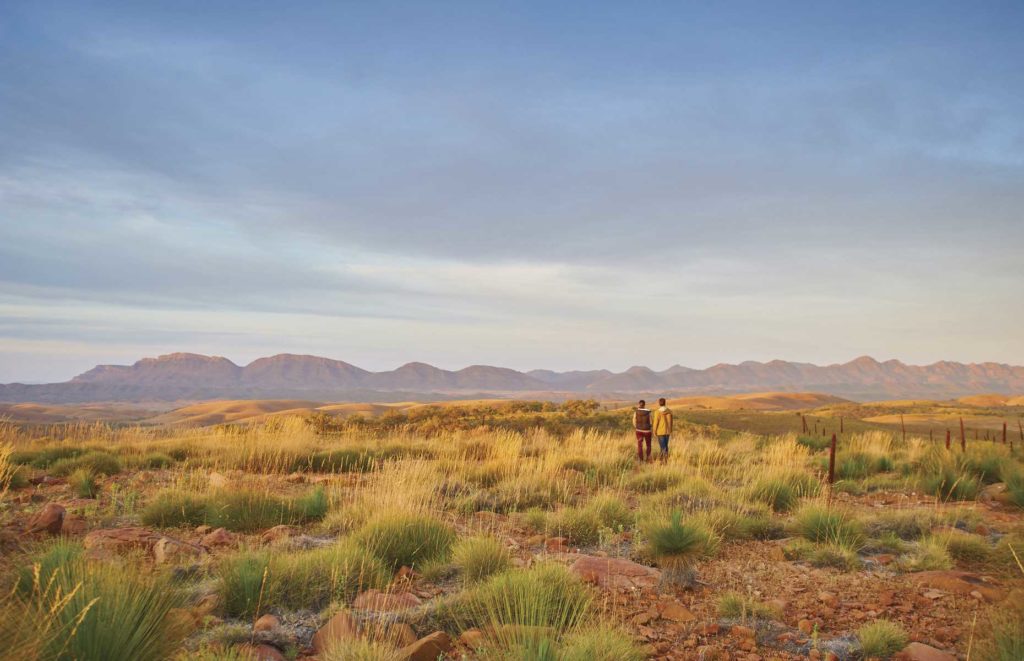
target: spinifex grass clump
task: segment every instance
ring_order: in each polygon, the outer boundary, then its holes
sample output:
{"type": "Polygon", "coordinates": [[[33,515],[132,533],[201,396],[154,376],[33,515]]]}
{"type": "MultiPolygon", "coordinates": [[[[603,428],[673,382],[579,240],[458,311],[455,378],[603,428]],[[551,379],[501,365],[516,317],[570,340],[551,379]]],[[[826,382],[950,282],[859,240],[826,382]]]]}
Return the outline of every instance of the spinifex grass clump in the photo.
{"type": "Polygon", "coordinates": [[[596,513],[588,509],[566,508],[548,519],[548,532],[554,535],[558,535],[567,538],[571,543],[583,546],[595,545],[600,539],[601,520],[596,513]]]}
{"type": "Polygon", "coordinates": [[[202,496],[176,490],[166,491],[160,494],[142,511],[142,522],[147,525],[161,527],[180,527],[204,524],[236,531],[253,532],[281,524],[301,524],[322,519],[328,510],[327,497],[322,487],[318,486],[305,495],[295,498],[282,498],[265,491],[252,489],[220,490],[202,496]]]}
{"type": "Polygon", "coordinates": [[[141,462],[140,462],[143,467],[151,469],[158,469],[167,468],[175,463],[175,459],[168,454],[157,452],[151,452],[142,457],[141,462]]]}
{"type": "Polygon", "coordinates": [[[692,564],[699,557],[712,554],[717,548],[718,540],[706,527],[694,521],[683,521],[682,512],[675,510],[668,521],[657,522],[649,525],[646,532],[650,552],[653,557],[657,558],[663,570],[663,580],[670,585],[688,585],[694,580],[692,564]]]}
{"type": "Polygon", "coordinates": [[[951,569],[954,564],[946,545],[946,540],[933,535],[922,538],[909,553],[899,559],[899,566],[906,571],[930,571],[951,569]]]}
{"type": "Polygon", "coordinates": [[[964,466],[962,461],[953,452],[937,449],[923,457],[918,467],[919,483],[922,490],[935,496],[944,501],[953,500],[974,500],[980,489],[980,480],[977,474],[964,466]]]}
{"type": "Polygon", "coordinates": [[[887,620],[879,620],[863,626],[858,630],[857,635],[864,658],[873,658],[888,659],[903,649],[909,640],[908,635],[900,625],[887,620]]]}
{"type": "Polygon", "coordinates": [[[585,622],[591,613],[593,595],[581,581],[564,567],[552,564],[541,564],[526,570],[514,570],[495,575],[458,598],[455,608],[455,618],[461,628],[479,627],[490,633],[498,647],[508,648],[523,642],[523,636],[535,636],[538,630],[549,629],[556,635],[575,628],[585,622]]]}
{"type": "Polygon", "coordinates": [[[772,619],[782,615],[778,610],[768,605],[759,602],[735,592],[728,592],[720,596],[717,605],[717,610],[720,617],[747,621],[748,618],[772,619]]]}
{"type": "Polygon", "coordinates": [[[97,494],[99,490],[95,474],[90,468],[83,467],[78,469],[68,477],[68,483],[79,497],[84,498],[94,498],[97,494]]]}
{"type": "Polygon", "coordinates": [[[479,536],[461,540],[456,544],[452,554],[452,562],[467,583],[475,583],[492,575],[507,570],[511,564],[511,557],[509,551],[501,541],[493,537],[485,536],[479,536]]]}
{"type": "Polygon", "coordinates": [[[610,623],[603,623],[599,625],[577,629],[566,634],[560,644],[557,657],[558,661],[641,661],[648,657],[637,643],[625,632],[610,623]]]}
{"type": "Polygon", "coordinates": [[[163,576],[132,571],[113,563],[88,564],[80,559],[75,559],[54,568],[44,583],[41,570],[24,602],[28,611],[19,619],[21,627],[39,632],[43,647],[40,657],[44,659],[73,659],[81,661],[127,661],[167,658],[173,654],[186,632],[178,628],[168,614],[171,609],[182,606],[185,598],[163,576]]]}
{"type": "Polygon", "coordinates": [[[378,557],[387,565],[395,570],[403,566],[413,567],[429,561],[441,560],[448,556],[455,538],[454,531],[446,524],[430,516],[395,512],[381,514],[370,521],[353,535],[353,539],[378,557]]]}
{"type": "Polygon", "coordinates": [[[856,551],[864,546],[865,539],[863,531],[859,522],[849,514],[839,509],[815,505],[809,505],[798,511],[793,525],[798,534],[808,540],[820,544],[833,544],[848,550],[856,551]]]}
{"type": "Polygon", "coordinates": [[[789,471],[759,478],[750,488],[750,497],[755,501],[765,503],[777,512],[786,512],[792,510],[798,503],[801,497],[816,494],[819,487],[818,483],[811,475],[789,471]]]}
{"type": "Polygon", "coordinates": [[[253,617],[272,609],[321,609],[334,602],[349,602],[358,592],[370,588],[382,588],[388,583],[391,573],[380,560],[359,546],[348,542],[313,550],[290,553],[271,553],[264,551],[245,551],[224,557],[217,563],[216,574],[220,580],[221,603],[226,614],[238,617],[253,617]]]}
{"type": "Polygon", "coordinates": [[[1016,466],[1004,468],[1003,473],[1008,495],[1009,501],[1020,508],[1024,508],[1024,470],[1016,466]]]}
{"type": "Polygon", "coordinates": [[[623,531],[635,525],[635,514],[621,498],[611,493],[601,493],[588,503],[585,509],[595,515],[602,526],[615,531],[623,531]]]}
{"type": "Polygon", "coordinates": [[[91,470],[94,474],[113,475],[119,473],[122,469],[120,460],[115,456],[107,452],[99,451],[94,451],[83,455],[61,459],[50,465],[48,472],[53,475],[58,476],[68,475],[79,469],[84,468],[91,470]]]}

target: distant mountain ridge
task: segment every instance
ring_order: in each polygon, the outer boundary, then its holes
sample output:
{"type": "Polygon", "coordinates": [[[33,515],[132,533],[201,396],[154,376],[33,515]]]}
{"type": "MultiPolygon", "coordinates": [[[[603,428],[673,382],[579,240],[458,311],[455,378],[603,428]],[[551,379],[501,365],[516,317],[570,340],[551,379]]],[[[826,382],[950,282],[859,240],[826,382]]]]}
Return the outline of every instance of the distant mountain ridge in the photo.
{"type": "Polygon", "coordinates": [[[62,384],[0,384],[0,401],[63,403],[99,401],[174,401],[178,400],[272,398],[343,399],[350,401],[384,401],[421,395],[457,398],[471,395],[631,397],[639,393],[650,396],[775,391],[818,391],[859,400],[901,397],[951,398],[980,393],[1014,394],[1024,392],[1024,367],[997,363],[962,363],[943,361],[925,366],[908,365],[896,360],[878,361],[866,355],[846,363],[822,366],[780,360],[717,365],[701,370],[676,365],[660,372],[639,365],[620,373],[603,370],[559,372],[548,370],[521,371],[479,364],[450,372],[424,363],[409,363],[391,371],[372,372],[339,360],[309,355],[283,354],[258,359],[242,367],[223,357],[178,352],[154,358],[144,358],[129,366],[101,364],[62,384]]]}

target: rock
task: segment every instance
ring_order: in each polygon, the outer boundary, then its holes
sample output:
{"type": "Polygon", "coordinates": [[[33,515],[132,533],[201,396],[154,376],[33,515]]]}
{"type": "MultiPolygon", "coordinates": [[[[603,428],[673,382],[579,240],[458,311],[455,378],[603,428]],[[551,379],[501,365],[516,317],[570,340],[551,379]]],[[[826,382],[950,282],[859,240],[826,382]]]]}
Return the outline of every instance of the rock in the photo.
{"type": "Polygon", "coordinates": [[[113,554],[119,554],[139,549],[149,551],[163,535],[145,528],[135,527],[100,529],[88,533],[83,539],[82,543],[91,558],[106,557],[113,554]]]}
{"type": "Polygon", "coordinates": [[[207,553],[202,547],[168,537],[162,536],[153,544],[152,549],[153,556],[157,564],[177,564],[194,560],[207,553]]]}
{"type": "Polygon", "coordinates": [[[208,533],[212,530],[211,526],[205,524],[201,524],[195,528],[196,534],[200,535],[204,535],[208,533]]]}
{"type": "Polygon", "coordinates": [[[88,527],[84,517],[77,514],[69,514],[65,516],[61,530],[61,534],[67,536],[78,536],[85,533],[88,527]]]}
{"type": "Polygon", "coordinates": [[[966,596],[975,591],[979,592],[987,602],[993,602],[1001,600],[1005,595],[1005,591],[988,583],[980,576],[971,572],[959,571],[928,571],[911,575],[911,579],[920,586],[966,596]]]}
{"type": "Polygon", "coordinates": [[[239,646],[239,649],[243,651],[256,661],[286,661],[286,657],[276,648],[267,644],[252,644],[246,643],[239,646]]]}
{"type": "Polygon", "coordinates": [[[358,629],[354,620],[349,613],[340,610],[326,622],[314,635],[311,643],[314,651],[318,654],[325,652],[331,645],[339,641],[358,638],[358,629]]]}
{"type": "Polygon", "coordinates": [[[273,543],[288,539],[293,536],[299,533],[298,529],[292,526],[282,524],[273,527],[265,531],[261,535],[261,542],[265,544],[273,543]]]}
{"type": "Polygon", "coordinates": [[[730,635],[735,638],[744,639],[751,639],[755,638],[755,632],[752,628],[740,625],[733,625],[730,630],[730,635]]]}
{"type": "Polygon", "coordinates": [[[449,651],[452,645],[450,638],[445,632],[437,631],[398,651],[399,658],[408,661],[435,661],[449,651]]]}
{"type": "Polygon", "coordinates": [[[661,617],[674,622],[687,622],[695,620],[696,616],[681,604],[674,602],[669,602],[661,612],[661,617]]]}
{"type": "Polygon", "coordinates": [[[24,532],[27,534],[40,533],[44,532],[53,535],[59,535],[66,515],[66,509],[62,506],[56,503],[49,503],[29,521],[24,532]]]}
{"type": "Polygon", "coordinates": [[[904,661],[956,661],[956,656],[919,642],[913,642],[908,645],[899,653],[899,657],[904,661]]]}
{"type": "Polygon", "coordinates": [[[656,588],[660,581],[662,575],[659,570],[639,564],[623,558],[601,558],[582,554],[573,564],[570,569],[584,580],[605,589],[619,589],[656,588]]]}
{"type": "Polygon", "coordinates": [[[568,543],[568,539],[563,537],[554,537],[546,539],[545,544],[546,549],[550,552],[568,552],[569,548],[568,543]]]}
{"type": "Polygon", "coordinates": [[[389,593],[373,589],[358,594],[353,603],[353,608],[378,612],[393,612],[405,610],[418,606],[422,601],[415,595],[408,592],[389,593]]]}
{"type": "Polygon", "coordinates": [[[418,637],[412,627],[406,623],[394,623],[387,626],[384,632],[384,638],[391,643],[397,648],[404,648],[416,642],[418,637]]]}
{"type": "Polygon", "coordinates": [[[979,502],[991,504],[997,502],[1003,502],[1007,500],[1004,496],[1007,492],[1007,485],[1001,482],[988,485],[979,492],[977,499],[979,502]]]}
{"type": "Polygon", "coordinates": [[[463,631],[459,638],[459,643],[471,649],[477,649],[485,644],[485,637],[483,632],[476,628],[473,628],[463,631]]]}
{"type": "Polygon", "coordinates": [[[705,645],[697,648],[697,658],[703,661],[722,661],[727,658],[727,653],[717,646],[713,645],[705,645]]]}
{"type": "Polygon", "coordinates": [[[213,548],[214,547],[230,546],[236,544],[236,537],[224,528],[218,528],[205,534],[200,542],[202,546],[213,548]]]}
{"type": "Polygon", "coordinates": [[[801,619],[798,623],[798,628],[803,634],[810,635],[813,631],[814,627],[813,623],[809,620],[805,619],[801,619]]]}
{"type": "Polygon", "coordinates": [[[827,606],[832,607],[836,605],[838,601],[836,595],[832,593],[825,591],[821,591],[818,596],[818,600],[827,606]]]}
{"type": "Polygon", "coordinates": [[[280,620],[275,616],[271,614],[265,614],[257,619],[253,626],[253,630],[257,632],[274,630],[280,626],[280,620]]]}

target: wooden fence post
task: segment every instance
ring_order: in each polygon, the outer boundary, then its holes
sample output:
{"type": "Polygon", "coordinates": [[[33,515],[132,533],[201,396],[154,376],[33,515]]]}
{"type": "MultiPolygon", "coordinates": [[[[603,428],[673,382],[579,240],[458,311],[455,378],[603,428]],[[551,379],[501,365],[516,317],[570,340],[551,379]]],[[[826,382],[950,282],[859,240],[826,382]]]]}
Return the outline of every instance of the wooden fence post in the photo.
{"type": "Polygon", "coordinates": [[[1003,421],[1002,430],[1002,444],[1005,445],[1007,444],[1007,425],[1006,421],[1003,421]]]}
{"type": "Polygon", "coordinates": [[[964,424],[962,417],[959,419],[960,425],[960,432],[961,448],[964,453],[966,450],[966,440],[964,424]]]}
{"type": "Polygon", "coordinates": [[[801,413],[802,429],[802,433],[806,434],[808,430],[808,428],[805,415],[801,413]]]}
{"type": "Polygon", "coordinates": [[[836,446],[836,436],[834,433],[831,438],[829,464],[829,471],[828,480],[830,485],[834,484],[835,478],[835,468],[836,446]]]}
{"type": "Polygon", "coordinates": [[[844,431],[844,419],[842,415],[840,418],[840,433],[843,433],[844,431]]]}
{"type": "Polygon", "coordinates": [[[902,439],[905,443],[906,439],[906,431],[903,414],[900,415],[901,427],[902,435],[902,439]]]}
{"type": "Polygon", "coordinates": [[[948,427],[946,431],[945,450],[949,450],[951,446],[951,432],[949,428],[948,427]]]}

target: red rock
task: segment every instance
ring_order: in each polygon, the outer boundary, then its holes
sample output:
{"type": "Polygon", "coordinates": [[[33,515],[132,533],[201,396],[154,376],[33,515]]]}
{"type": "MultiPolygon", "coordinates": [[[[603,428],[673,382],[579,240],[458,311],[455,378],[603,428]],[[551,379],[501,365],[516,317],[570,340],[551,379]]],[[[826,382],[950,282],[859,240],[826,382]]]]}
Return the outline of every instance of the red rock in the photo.
{"type": "Polygon", "coordinates": [[[207,553],[202,547],[168,537],[162,536],[152,545],[152,553],[157,564],[188,562],[192,561],[207,553]]]}
{"type": "Polygon", "coordinates": [[[61,534],[67,536],[78,536],[84,534],[87,529],[87,522],[83,516],[75,514],[69,514],[65,516],[61,530],[61,534]]]}
{"type": "Polygon", "coordinates": [[[685,607],[678,603],[670,602],[661,612],[661,617],[674,622],[688,622],[696,619],[696,616],[685,607]]]}
{"type": "Polygon", "coordinates": [[[703,635],[716,635],[720,632],[720,628],[719,623],[715,622],[713,623],[703,623],[700,628],[699,632],[703,635]]]}
{"type": "Polygon", "coordinates": [[[755,637],[755,632],[752,628],[740,625],[734,625],[730,631],[730,635],[736,638],[746,639],[755,637]]]}
{"type": "Polygon", "coordinates": [[[452,645],[450,638],[445,632],[439,631],[431,634],[400,650],[397,656],[406,661],[435,661],[449,651],[452,645]]]}
{"type": "Polygon", "coordinates": [[[926,587],[966,596],[975,591],[979,592],[987,602],[993,602],[1001,600],[1005,595],[1005,591],[987,582],[980,576],[971,572],[957,571],[928,571],[911,575],[911,579],[922,587],[926,587]]]}
{"type": "Polygon", "coordinates": [[[912,642],[899,653],[903,661],[956,661],[956,656],[919,642],[912,642]]]}
{"type": "Polygon", "coordinates": [[[261,536],[261,542],[265,544],[277,542],[288,539],[299,533],[298,529],[292,526],[282,524],[273,527],[263,532],[261,536]]]}
{"type": "Polygon", "coordinates": [[[375,589],[371,589],[359,594],[353,602],[353,608],[378,612],[395,612],[409,609],[420,605],[421,601],[416,595],[408,592],[382,592],[375,589]]]}
{"type": "Polygon", "coordinates": [[[546,538],[545,546],[549,552],[568,552],[568,539],[561,537],[546,538]]]}
{"type": "Polygon", "coordinates": [[[265,614],[257,619],[253,626],[253,630],[258,632],[274,630],[280,626],[280,621],[276,616],[269,614],[265,614]]]}
{"type": "Polygon", "coordinates": [[[218,528],[204,535],[201,541],[201,545],[210,548],[215,547],[230,546],[235,544],[237,540],[236,536],[229,532],[224,528],[218,528]]]}
{"type": "Polygon", "coordinates": [[[459,638],[459,642],[463,645],[472,649],[477,649],[485,644],[485,636],[483,632],[476,628],[472,628],[462,632],[459,638]]]}
{"type": "Polygon", "coordinates": [[[818,600],[827,606],[834,607],[838,601],[836,595],[827,591],[823,591],[818,594],[818,600]]]}
{"type": "Polygon", "coordinates": [[[30,520],[25,530],[26,534],[40,533],[44,532],[53,535],[59,535],[66,515],[66,509],[62,506],[56,503],[49,503],[30,520]]]}
{"type": "Polygon", "coordinates": [[[348,612],[340,611],[333,616],[317,631],[312,640],[313,649],[318,655],[324,652],[333,644],[342,640],[350,640],[358,637],[358,631],[355,621],[348,612]]]}
{"type": "Polygon", "coordinates": [[[661,572],[656,569],[639,564],[623,558],[601,558],[593,556],[581,555],[573,564],[570,569],[584,580],[603,588],[610,589],[654,588],[659,584],[661,577],[661,572]]]}
{"type": "Polygon", "coordinates": [[[125,528],[101,529],[88,533],[83,539],[82,544],[92,557],[102,557],[109,554],[117,554],[139,549],[149,551],[157,541],[163,538],[161,534],[145,528],[133,527],[125,528]]]}
{"type": "Polygon", "coordinates": [[[387,626],[384,633],[384,638],[393,644],[398,648],[402,648],[417,642],[417,635],[411,626],[406,623],[394,623],[387,626]]]}
{"type": "Polygon", "coordinates": [[[813,623],[809,620],[805,619],[801,619],[798,623],[798,629],[803,633],[808,635],[812,633],[814,628],[813,623]]]}
{"type": "Polygon", "coordinates": [[[250,655],[250,657],[256,661],[286,661],[284,655],[276,648],[267,644],[260,644],[256,645],[245,643],[238,647],[250,655]]]}

